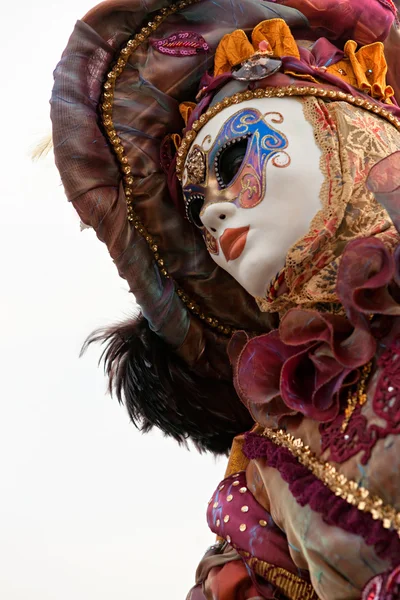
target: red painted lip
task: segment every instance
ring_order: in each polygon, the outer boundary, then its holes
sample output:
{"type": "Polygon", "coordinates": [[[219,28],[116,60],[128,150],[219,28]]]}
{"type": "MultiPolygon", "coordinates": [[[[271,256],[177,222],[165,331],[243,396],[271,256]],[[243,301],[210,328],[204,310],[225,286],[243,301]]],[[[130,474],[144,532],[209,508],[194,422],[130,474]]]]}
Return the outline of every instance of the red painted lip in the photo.
{"type": "Polygon", "coordinates": [[[237,259],[242,253],[245,247],[247,239],[247,235],[250,228],[248,225],[247,227],[237,228],[230,228],[225,230],[223,234],[219,239],[220,246],[225,257],[228,262],[237,259]]]}

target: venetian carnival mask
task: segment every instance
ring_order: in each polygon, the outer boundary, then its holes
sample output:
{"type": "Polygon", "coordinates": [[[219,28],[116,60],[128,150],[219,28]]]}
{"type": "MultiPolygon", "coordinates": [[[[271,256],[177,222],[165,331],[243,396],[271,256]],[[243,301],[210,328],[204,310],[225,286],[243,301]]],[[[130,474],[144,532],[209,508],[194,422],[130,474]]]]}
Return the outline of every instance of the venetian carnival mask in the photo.
{"type": "Polygon", "coordinates": [[[314,138],[313,128],[304,116],[302,102],[295,98],[261,98],[242,102],[223,109],[202,128],[193,141],[186,160],[182,181],[187,217],[201,231],[210,254],[215,262],[230,274],[254,297],[263,297],[271,281],[283,269],[287,252],[294,243],[308,232],[312,219],[321,208],[320,193],[323,182],[323,176],[320,168],[321,152],[314,138]]]}

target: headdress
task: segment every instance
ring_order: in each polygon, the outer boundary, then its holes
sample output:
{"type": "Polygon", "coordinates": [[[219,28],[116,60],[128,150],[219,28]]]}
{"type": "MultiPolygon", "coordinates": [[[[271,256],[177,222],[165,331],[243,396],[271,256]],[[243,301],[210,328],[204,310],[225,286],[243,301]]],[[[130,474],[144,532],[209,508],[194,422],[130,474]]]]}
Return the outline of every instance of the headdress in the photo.
{"type": "Polygon", "coordinates": [[[109,366],[124,392],[132,397],[131,417],[142,415],[146,397],[153,395],[157,378],[146,379],[146,362],[138,366],[142,357],[154,371],[157,359],[150,357],[160,343],[174,358],[164,360],[162,385],[171,387],[144,417],[145,427],[155,424],[179,438],[189,435],[202,447],[217,448],[215,441],[224,428],[232,437],[238,417],[224,413],[223,403],[212,408],[219,427],[203,435],[204,427],[196,427],[196,401],[191,414],[179,418],[181,408],[170,407],[177,386],[194,396],[198,380],[204,383],[201,394],[207,396],[206,386],[227,399],[234,394],[225,346],[233,330],[268,331],[276,322],[274,315],[260,313],[255,301],[231,278],[213,264],[200,237],[182,215],[179,206],[179,185],[175,173],[175,160],[179,170],[188,146],[184,139],[175,158],[172,152],[185,125],[179,106],[188,100],[194,103],[187,112],[189,132],[197,128],[217,106],[218,91],[235,77],[223,70],[249,60],[262,41],[261,53],[273,50],[275,60],[281,60],[283,69],[249,91],[256,93],[281,93],[284,88],[291,94],[348,101],[380,115],[394,125],[400,112],[392,94],[399,88],[392,76],[400,37],[394,23],[396,10],[391,0],[344,0],[340,3],[329,0],[283,0],[279,2],[224,0],[214,4],[205,0],[183,0],[177,3],[110,0],[99,5],[77,24],[56,71],[52,103],[53,135],[56,160],[67,195],[84,222],[95,229],[97,236],[105,242],[121,276],[127,280],[145,318],[139,329],[127,326],[110,332],[109,366]],[[210,76],[216,50],[225,35],[231,36],[239,25],[241,42],[232,51],[232,38],[228,36],[224,52],[220,49],[218,71],[210,76]],[[387,44],[388,80],[384,83],[385,69],[382,43],[387,44]],[[269,21],[274,20],[275,31],[272,36],[269,21]],[[377,70],[371,77],[369,60],[377,70]],[[308,40],[299,47],[292,40],[308,40]],[[320,41],[323,36],[335,43],[320,41]],[[252,43],[248,36],[254,30],[252,43]]]}

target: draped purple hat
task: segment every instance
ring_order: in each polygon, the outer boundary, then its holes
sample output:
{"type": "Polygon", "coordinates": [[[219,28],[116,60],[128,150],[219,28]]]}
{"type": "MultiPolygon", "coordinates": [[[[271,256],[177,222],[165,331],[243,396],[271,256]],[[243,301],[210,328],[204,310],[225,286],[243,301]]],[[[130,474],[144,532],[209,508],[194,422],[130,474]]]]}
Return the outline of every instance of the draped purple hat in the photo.
{"type": "MultiPolygon", "coordinates": [[[[183,0],[173,3],[166,0],[106,0],[78,21],[54,74],[55,80],[51,104],[55,158],[67,196],[86,225],[93,227],[99,239],[105,243],[121,277],[126,280],[139,305],[152,340],[159,340],[197,375],[210,381],[230,382],[231,374],[226,348],[231,332],[237,328],[259,333],[270,330],[276,322],[273,316],[260,312],[253,298],[232,278],[212,261],[199,234],[182,215],[173,197],[180,194],[177,180],[166,172],[173,159],[167,137],[182,133],[185,125],[179,110],[180,102],[195,101],[201,81],[212,68],[215,51],[223,35],[239,28],[248,33],[261,21],[279,17],[287,23],[296,39],[318,40],[322,35],[335,44],[340,54],[344,42],[351,38],[361,45],[379,41],[385,42],[389,71],[388,83],[399,93],[400,34],[396,24],[396,8],[391,0],[218,0],[183,0]]],[[[111,376],[115,375],[115,364],[123,358],[127,370],[128,347],[136,333],[126,328],[110,334],[115,343],[108,357],[111,376]]],[[[348,92],[349,84],[326,80],[326,84],[348,92]]],[[[120,391],[127,393],[125,383],[119,379],[120,391]]],[[[395,103],[391,108],[394,114],[400,114],[395,103]]],[[[296,68],[312,68],[304,64],[296,68]]],[[[145,384],[139,391],[145,393],[145,384]]]]}

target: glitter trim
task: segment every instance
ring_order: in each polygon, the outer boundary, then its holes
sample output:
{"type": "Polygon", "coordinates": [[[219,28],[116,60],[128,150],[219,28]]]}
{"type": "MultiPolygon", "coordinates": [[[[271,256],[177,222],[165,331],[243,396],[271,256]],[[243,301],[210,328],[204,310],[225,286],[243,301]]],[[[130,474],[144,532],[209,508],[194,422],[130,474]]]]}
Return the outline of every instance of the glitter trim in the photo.
{"type": "Polygon", "coordinates": [[[355,507],[360,511],[371,515],[373,519],[381,521],[384,528],[395,530],[400,538],[400,515],[392,506],[384,504],[381,498],[375,495],[370,494],[369,490],[358,485],[355,481],[347,479],[343,474],[339,473],[335,467],[330,463],[321,461],[313,454],[308,446],[304,445],[303,441],[282,430],[274,430],[267,427],[261,435],[267,438],[278,446],[285,448],[304,466],[318,479],[336,495],[344,500],[349,504],[355,507]]]}

